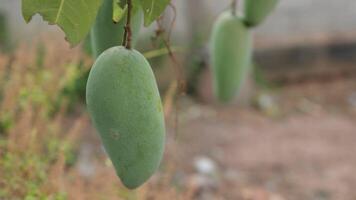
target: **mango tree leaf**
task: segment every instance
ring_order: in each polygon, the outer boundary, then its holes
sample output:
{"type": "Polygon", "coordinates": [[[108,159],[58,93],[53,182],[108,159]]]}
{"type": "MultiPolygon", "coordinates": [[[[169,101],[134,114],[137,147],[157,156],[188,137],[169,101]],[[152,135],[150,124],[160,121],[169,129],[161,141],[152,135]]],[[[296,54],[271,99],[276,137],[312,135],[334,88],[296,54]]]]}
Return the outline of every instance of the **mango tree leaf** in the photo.
{"type": "MultiPolygon", "coordinates": [[[[128,9],[127,1],[125,0],[113,0],[113,21],[116,23],[120,22],[122,20],[126,17],[128,9]]],[[[132,7],[133,5],[132,12],[132,16],[136,14],[141,9],[141,0],[132,0],[132,7]]]]}
{"type": "Polygon", "coordinates": [[[32,16],[38,13],[38,14],[42,15],[43,19],[49,22],[49,24],[55,24],[59,26],[66,34],[66,38],[72,46],[77,45],[81,40],[85,38],[89,31],[96,17],[99,8],[103,0],[22,0],[22,13],[24,18],[27,23],[31,20],[32,16]]]}
{"type": "Polygon", "coordinates": [[[127,9],[127,5],[126,5],[122,8],[120,4],[121,2],[121,0],[113,0],[113,20],[116,24],[117,23],[122,19],[123,19],[123,18],[125,14],[127,9]]]}
{"type": "Polygon", "coordinates": [[[167,6],[170,2],[170,0],[140,0],[144,13],[144,18],[145,16],[144,22],[145,26],[148,26],[160,16],[163,12],[167,6]]]}
{"type": "Polygon", "coordinates": [[[133,12],[133,16],[136,12],[138,12],[139,9],[142,9],[141,4],[141,0],[132,0],[133,9],[132,14],[133,12]]]}
{"type": "MultiPolygon", "coordinates": [[[[116,24],[117,23],[124,19],[126,20],[127,10],[128,10],[127,1],[125,0],[114,0],[113,9],[114,9],[113,14],[113,20],[116,24]]],[[[139,10],[139,9],[143,9],[141,7],[141,0],[132,0],[132,10],[131,14],[132,16],[136,14],[139,10]]]]}

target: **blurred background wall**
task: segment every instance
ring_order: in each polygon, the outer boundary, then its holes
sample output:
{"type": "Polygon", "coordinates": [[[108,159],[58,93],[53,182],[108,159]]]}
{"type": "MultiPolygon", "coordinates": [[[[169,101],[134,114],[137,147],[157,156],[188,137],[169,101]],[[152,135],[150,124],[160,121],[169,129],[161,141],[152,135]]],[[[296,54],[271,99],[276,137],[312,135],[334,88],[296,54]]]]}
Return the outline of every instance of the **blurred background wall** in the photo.
{"type": "MultiPolygon", "coordinates": [[[[349,64],[355,61],[356,45],[356,1],[352,0],[297,0],[281,0],[277,8],[267,20],[253,31],[255,36],[255,63],[265,74],[268,80],[284,82],[293,79],[298,80],[306,74],[314,75],[322,73],[327,75],[334,74],[336,64],[338,74],[356,74],[355,66],[349,64]]],[[[202,60],[206,49],[213,21],[222,11],[228,8],[230,1],[226,0],[217,1],[213,0],[172,0],[177,10],[177,19],[173,33],[177,45],[188,47],[188,55],[197,56],[189,60],[202,60]]],[[[49,26],[41,21],[41,17],[35,16],[33,21],[26,26],[21,14],[21,1],[5,0],[0,0],[0,11],[8,19],[9,39],[14,43],[24,40],[30,41],[33,37],[43,33],[58,34],[64,34],[54,26],[49,26]]],[[[191,69],[194,63],[186,63],[187,68],[191,69]]],[[[167,13],[172,15],[171,9],[167,9],[167,13]]]]}
{"type": "Polygon", "coordinates": [[[4,15],[7,20],[7,24],[11,38],[12,42],[16,43],[22,41],[30,41],[33,37],[43,33],[48,32],[56,34],[62,34],[56,26],[49,26],[42,21],[41,17],[35,16],[30,24],[26,25],[21,13],[21,0],[0,0],[0,13],[4,15]]]}
{"type": "MultiPolygon", "coordinates": [[[[297,38],[301,41],[305,41],[305,38],[315,37],[321,34],[329,36],[343,35],[349,37],[349,35],[356,32],[356,11],[356,1],[352,0],[297,0],[281,0],[276,11],[268,19],[263,25],[257,28],[255,32],[258,41],[268,40],[279,41],[285,41],[291,38],[297,38]]],[[[192,15],[199,18],[199,23],[194,26],[209,25],[218,14],[228,6],[230,0],[221,0],[217,1],[213,0],[172,0],[177,7],[178,17],[176,31],[179,34],[189,35],[189,24],[185,21],[191,21],[192,15]]],[[[0,0],[0,11],[5,12],[11,23],[11,30],[13,35],[17,38],[29,38],[22,35],[30,36],[51,28],[40,21],[40,17],[36,17],[34,21],[29,26],[25,26],[22,18],[20,9],[21,5],[21,0],[0,0]]],[[[275,45],[280,45],[280,43],[271,43],[275,45]]]]}

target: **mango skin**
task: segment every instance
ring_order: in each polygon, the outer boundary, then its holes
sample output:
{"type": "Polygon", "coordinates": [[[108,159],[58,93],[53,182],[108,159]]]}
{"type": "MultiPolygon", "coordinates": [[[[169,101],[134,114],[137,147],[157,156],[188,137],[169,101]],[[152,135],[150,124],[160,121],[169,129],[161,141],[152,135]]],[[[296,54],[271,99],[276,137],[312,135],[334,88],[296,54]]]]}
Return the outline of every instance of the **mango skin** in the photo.
{"type": "Polygon", "coordinates": [[[245,24],[249,27],[254,27],[262,23],[272,11],[273,11],[277,4],[279,0],[245,0],[244,7],[245,19],[244,17],[245,24]]]}
{"type": "Polygon", "coordinates": [[[228,103],[236,96],[248,72],[250,66],[252,50],[252,38],[251,33],[245,26],[239,16],[232,15],[230,12],[225,12],[220,15],[214,25],[211,38],[211,44],[210,48],[211,52],[211,58],[213,77],[214,94],[219,101],[223,103],[228,103]]]}
{"type": "Polygon", "coordinates": [[[88,109],[95,127],[98,130],[106,151],[114,166],[117,174],[125,186],[130,189],[137,188],[147,180],[157,170],[163,154],[165,137],[165,126],[161,101],[154,75],[149,64],[142,54],[134,50],[128,50],[121,46],[111,48],[102,53],[97,59],[89,75],[87,86],[86,100],[88,109]]]}
{"type": "MultiPolygon", "coordinates": [[[[126,17],[115,24],[112,19],[113,11],[113,0],[104,0],[99,10],[95,21],[90,33],[93,55],[95,59],[103,52],[108,49],[112,47],[121,45],[123,40],[124,29],[126,22],[126,17]]],[[[141,27],[143,23],[143,13],[142,9],[138,9],[136,13],[133,16],[131,20],[132,38],[132,42],[134,46],[136,41],[141,27]]]]}

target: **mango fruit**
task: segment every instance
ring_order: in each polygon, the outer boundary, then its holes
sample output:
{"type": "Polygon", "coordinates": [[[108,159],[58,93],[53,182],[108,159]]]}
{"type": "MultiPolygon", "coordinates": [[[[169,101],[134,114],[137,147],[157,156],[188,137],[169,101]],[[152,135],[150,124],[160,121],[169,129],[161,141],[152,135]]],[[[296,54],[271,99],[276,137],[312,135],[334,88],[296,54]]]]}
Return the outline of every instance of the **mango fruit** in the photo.
{"type": "Polygon", "coordinates": [[[218,100],[223,103],[228,103],[235,97],[239,90],[249,69],[252,51],[252,38],[251,33],[244,24],[239,16],[234,15],[230,12],[223,12],[218,18],[213,27],[210,50],[211,50],[211,58],[213,79],[214,93],[218,100]]]}
{"type": "Polygon", "coordinates": [[[278,2],[278,0],[245,0],[244,7],[245,19],[244,17],[245,24],[249,27],[254,27],[258,25],[265,20],[265,19],[273,10],[276,6],[278,2]]]}
{"type": "MultiPolygon", "coordinates": [[[[104,0],[99,10],[95,21],[90,33],[92,48],[93,55],[96,59],[103,51],[112,47],[121,45],[123,40],[124,33],[124,29],[126,22],[126,17],[122,19],[117,23],[113,23],[113,0],[104,0]]],[[[137,10],[132,17],[131,21],[132,37],[132,43],[135,44],[136,39],[137,41],[138,34],[143,23],[143,13],[142,9],[137,9],[137,10]]]]}
{"type": "Polygon", "coordinates": [[[120,46],[118,47],[113,47],[103,52],[97,59],[90,72],[87,84],[86,100],[89,113],[95,126],[99,133],[105,149],[114,166],[118,176],[127,188],[132,189],[139,187],[142,184],[157,170],[163,154],[165,137],[165,126],[162,105],[158,89],[153,72],[149,64],[143,55],[135,50],[129,50],[124,47],[120,46]]]}

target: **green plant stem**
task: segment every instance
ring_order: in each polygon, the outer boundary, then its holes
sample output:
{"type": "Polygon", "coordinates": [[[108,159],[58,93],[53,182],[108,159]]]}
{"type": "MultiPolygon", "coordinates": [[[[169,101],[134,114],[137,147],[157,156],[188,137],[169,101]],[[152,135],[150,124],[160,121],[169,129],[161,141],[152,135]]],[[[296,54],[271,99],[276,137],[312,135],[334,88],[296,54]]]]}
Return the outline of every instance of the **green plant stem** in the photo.
{"type": "MultiPolygon", "coordinates": [[[[147,58],[145,59],[150,59],[162,56],[169,54],[169,53],[166,47],[163,48],[154,50],[153,50],[143,53],[143,55],[147,58]]],[[[173,52],[183,52],[186,50],[182,47],[172,47],[171,50],[173,52]]]]}

